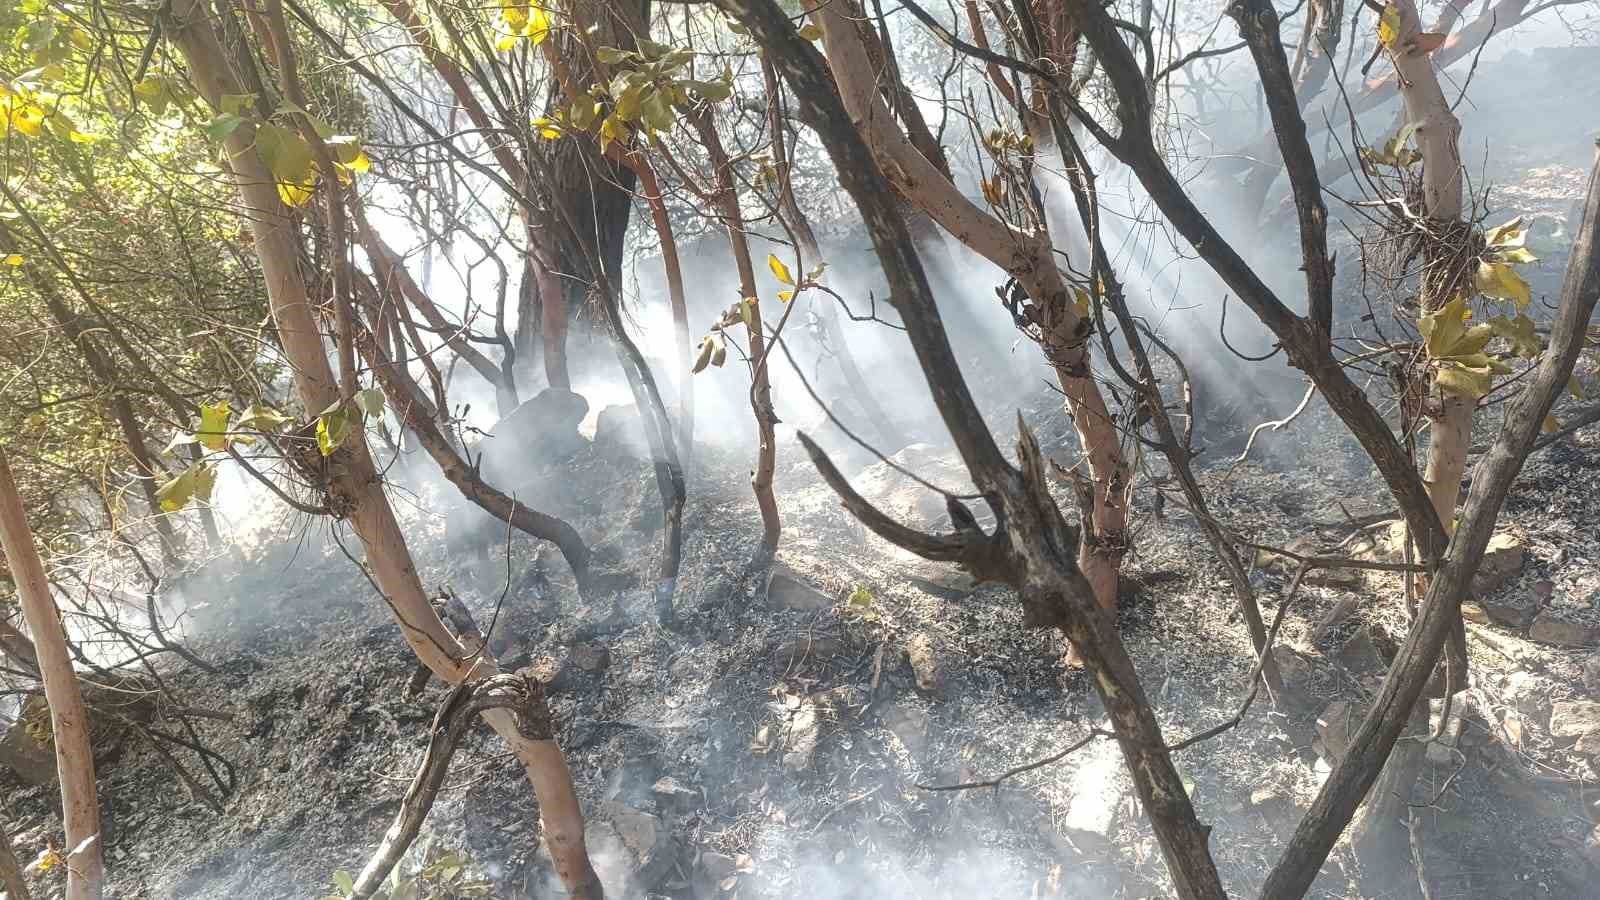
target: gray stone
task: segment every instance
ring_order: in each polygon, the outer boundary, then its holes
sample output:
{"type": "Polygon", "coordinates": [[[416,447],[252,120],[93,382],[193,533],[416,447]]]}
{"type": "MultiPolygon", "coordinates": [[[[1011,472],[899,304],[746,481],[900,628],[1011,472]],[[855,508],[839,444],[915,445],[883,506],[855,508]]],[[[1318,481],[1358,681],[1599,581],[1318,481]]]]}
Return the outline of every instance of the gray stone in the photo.
{"type": "Polygon", "coordinates": [[[907,647],[907,656],[915,677],[918,689],[925,692],[937,692],[943,687],[943,672],[935,652],[931,636],[925,631],[920,631],[909,639],[907,647]]]}
{"type": "Polygon", "coordinates": [[[932,593],[953,596],[964,596],[973,592],[978,586],[979,582],[974,576],[955,567],[929,563],[924,566],[919,566],[918,570],[907,574],[907,578],[918,586],[932,593]]]}
{"type": "Polygon", "coordinates": [[[676,803],[695,803],[702,797],[701,792],[686,785],[672,776],[662,776],[653,785],[651,791],[659,800],[676,803]]]}
{"type": "Polygon", "coordinates": [[[676,856],[674,840],[656,816],[617,802],[604,802],[585,828],[585,837],[592,859],[596,860],[608,892],[621,896],[641,896],[658,885],[671,870],[676,856]]]}
{"type": "Polygon", "coordinates": [[[1598,699],[1600,699],[1600,651],[1589,655],[1584,661],[1582,671],[1582,680],[1587,690],[1598,699]]]}
{"type": "MultiPolygon", "coordinates": [[[[949,515],[944,497],[909,479],[889,463],[878,462],[863,469],[851,482],[859,493],[898,521],[921,530],[936,530],[948,526],[949,515]]],[[[973,490],[969,475],[954,455],[924,443],[915,443],[901,449],[889,458],[891,462],[944,489],[965,493],[973,490]]]]}
{"type": "Polygon", "coordinates": [[[1512,628],[1523,628],[1528,626],[1534,621],[1540,610],[1540,602],[1532,592],[1524,592],[1519,590],[1498,596],[1483,596],[1479,603],[1488,620],[1493,623],[1512,628]]]}
{"type": "Polygon", "coordinates": [[[1359,723],[1356,710],[1349,701],[1339,700],[1329,704],[1316,720],[1316,727],[1321,743],[1320,755],[1331,765],[1336,764],[1338,760],[1348,748],[1351,733],[1359,723]]]}
{"type": "Polygon", "coordinates": [[[1600,702],[1579,700],[1557,702],[1552,707],[1550,721],[1550,733],[1556,737],[1572,739],[1588,734],[1600,733],[1600,702]]]}
{"type": "Polygon", "coordinates": [[[641,460],[651,460],[651,452],[642,420],[635,404],[607,406],[598,413],[593,444],[598,452],[610,458],[620,457],[641,460]]]}
{"type": "Polygon", "coordinates": [[[783,764],[786,769],[797,772],[811,769],[819,736],[819,723],[815,705],[806,701],[789,719],[785,741],[785,751],[783,757],[783,764]]]}
{"type": "Polygon", "coordinates": [[[1600,636],[1600,630],[1592,624],[1575,620],[1553,609],[1548,609],[1536,615],[1529,629],[1528,635],[1531,640],[1563,647],[1586,647],[1595,644],[1600,636]]]}
{"type": "Polygon", "coordinates": [[[520,405],[496,424],[478,446],[482,454],[480,472],[489,483],[503,488],[526,480],[531,466],[538,462],[557,460],[573,453],[587,443],[577,429],[589,410],[588,401],[579,394],[556,388],[547,388],[520,405]]]}
{"type": "MultiPolygon", "coordinates": [[[[34,740],[28,733],[20,720],[8,728],[4,724],[4,720],[0,720],[0,768],[8,768],[27,784],[41,786],[56,783],[57,773],[53,749],[34,740]]],[[[38,703],[43,704],[43,697],[38,697],[38,703]]]]}
{"type": "MultiPolygon", "coordinates": [[[[1522,540],[1511,533],[1501,532],[1492,536],[1472,582],[1471,591],[1477,597],[1484,598],[1508,584],[1521,572],[1525,564],[1526,552],[1522,540]]],[[[1493,617],[1493,612],[1486,606],[1486,610],[1493,617]]]]}
{"type": "Polygon", "coordinates": [[[834,598],[803,580],[787,567],[779,564],[773,566],[769,578],[767,596],[770,607],[806,612],[813,612],[830,608],[834,605],[834,598]]]}
{"type": "Polygon", "coordinates": [[[889,703],[881,710],[880,714],[885,724],[912,757],[920,759],[927,747],[927,734],[928,718],[926,712],[919,708],[904,703],[889,703]]]}
{"type": "Polygon", "coordinates": [[[1374,638],[1371,625],[1366,625],[1356,630],[1340,649],[1337,656],[1338,661],[1353,673],[1360,673],[1387,668],[1387,663],[1374,638]]]}

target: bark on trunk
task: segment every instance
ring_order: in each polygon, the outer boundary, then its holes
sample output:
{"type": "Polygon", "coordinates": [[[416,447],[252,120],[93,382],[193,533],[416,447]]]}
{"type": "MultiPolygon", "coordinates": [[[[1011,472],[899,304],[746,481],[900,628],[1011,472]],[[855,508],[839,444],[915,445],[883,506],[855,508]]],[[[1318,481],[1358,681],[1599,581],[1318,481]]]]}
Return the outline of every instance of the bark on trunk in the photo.
{"type": "Polygon", "coordinates": [[[730,163],[710,114],[697,115],[694,123],[713,170],[716,195],[713,199],[729,240],[738,273],[740,297],[756,300],[746,325],[749,355],[753,365],[750,404],[756,423],[759,444],[757,462],[751,481],[763,522],[762,542],[752,563],[759,568],[776,553],[781,530],[781,519],[772,486],[776,465],[775,426],[776,417],[772,407],[767,347],[752,258],[746,238],[743,217],[730,163]]]}
{"type": "Polygon", "coordinates": [[[1067,285],[1053,259],[1048,234],[1023,235],[974,205],[898,132],[877,94],[871,67],[851,20],[860,12],[844,2],[823,3],[805,0],[811,18],[821,27],[828,61],[843,104],[892,184],[950,233],[1017,279],[1032,303],[1026,312],[1039,332],[1041,344],[1065,394],[1093,484],[1094,498],[1089,517],[1092,527],[1083,532],[1077,561],[1104,609],[1116,608],[1120,565],[1126,550],[1126,494],[1130,481],[1116,425],[1091,374],[1087,346],[1092,331],[1088,321],[1077,316],[1070,305],[1067,285]]]}
{"type": "MultiPolygon", "coordinates": [[[[0,821],[0,886],[8,895],[8,900],[31,900],[31,895],[22,873],[9,836],[2,821],[0,821]]],[[[4,807],[0,805],[0,812],[4,812],[4,807]]]]}
{"type": "Polygon", "coordinates": [[[68,870],[66,900],[99,900],[104,874],[93,754],[89,734],[89,722],[56,605],[4,452],[0,449],[0,540],[33,641],[51,717],[52,738],[60,784],[68,870]]]}
{"type": "MultiPolygon", "coordinates": [[[[490,654],[471,655],[446,629],[425,594],[401,532],[364,443],[357,434],[342,448],[329,485],[336,508],[348,511],[348,518],[363,545],[375,579],[419,659],[442,678],[452,682],[495,673],[496,662],[490,654]]],[[[233,176],[249,219],[280,340],[304,408],[313,415],[339,401],[338,389],[298,263],[298,233],[288,210],[283,207],[272,176],[254,150],[254,128],[245,123],[228,136],[226,144],[233,176]]],[[[559,748],[551,741],[530,740],[520,734],[513,716],[502,709],[483,714],[526,768],[539,799],[545,834],[555,867],[571,895],[598,898],[602,891],[585,849],[582,818],[571,777],[559,748]]],[[[222,95],[244,93],[233,76],[207,10],[194,0],[173,0],[164,29],[184,54],[200,93],[213,108],[220,108],[222,95]]]]}

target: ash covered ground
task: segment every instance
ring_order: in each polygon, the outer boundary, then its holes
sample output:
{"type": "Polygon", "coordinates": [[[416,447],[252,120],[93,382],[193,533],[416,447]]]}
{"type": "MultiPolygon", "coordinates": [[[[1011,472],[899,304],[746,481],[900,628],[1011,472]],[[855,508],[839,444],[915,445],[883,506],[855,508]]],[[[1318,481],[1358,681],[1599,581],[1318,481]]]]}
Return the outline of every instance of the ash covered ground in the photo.
{"type": "MultiPolygon", "coordinates": [[[[652,472],[618,435],[602,435],[544,473],[543,507],[574,519],[620,590],[583,602],[559,556],[522,538],[511,543],[512,586],[501,605],[513,665],[532,664],[547,680],[609,889],[621,897],[1139,897],[1165,894],[1163,865],[1112,744],[1098,740],[1060,761],[977,791],[935,792],[918,787],[982,780],[1057,751],[1104,722],[1090,690],[1051,638],[1023,628],[1014,596],[906,555],[863,533],[787,444],[778,478],[787,535],[771,585],[739,580],[760,529],[741,477],[745,455],[702,449],[693,467],[677,631],[654,623],[649,572],[658,510],[652,472]]],[[[125,734],[103,747],[100,775],[113,898],[300,898],[327,894],[335,870],[357,870],[388,825],[421,755],[441,685],[406,696],[414,662],[385,606],[325,530],[284,522],[285,539],[231,563],[219,560],[184,584],[192,649],[221,674],[166,664],[166,680],[187,705],[231,711],[233,722],[197,722],[202,740],[228,760],[235,785],[220,815],[203,805],[144,742],[125,734]]],[[[1458,739],[1432,748],[1416,798],[1424,863],[1444,897],[1589,896],[1595,869],[1593,775],[1562,701],[1600,698],[1600,670],[1588,646],[1600,632],[1600,553],[1591,519],[1600,494],[1600,431],[1592,427],[1530,459],[1502,518],[1503,540],[1469,625],[1475,684],[1458,739]]],[[[1301,591],[1279,638],[1293,696],[1258,702],[1238,728],[1178,755],[1230,887],[1247,894],[1274,861],[1337,748],[1339,709],[1359,710],[1406,615],[1395,577],[1338,575],[1301,591]]],[[[1219,566],[1189,516],[1169,503],[1159,520],[1141,489],[1122,627],[1171,741],[1224,721],[1238,705],[1253,656],[1219,566]]],[[[1386,552],[1385,495],[1326,415],[1314,409],[1287,431],[1263,439],[1258,461],[1235,466],[1219,452],[1200,471],[1219,518],[1260,543],[1386,552]]],[[[466,741],[414,857],[456,852],[504,898],[560,895],[537,848],[536,803],[515,762],[485,728],[466,741]]],[[[427,585],[452,587],[485,622],[506,585],[504,547],[487,564],[445,553],[439,499],[424,489],[399,501],[427,585]]],[[[903,518],[937,527],[944,504],[876,462],[856,471],[854,483],[903,518]]],[[[8,824],[24,849],[56,827],[53,791],[6,783],[8,824]]],[[[1038,390],[1026,409],[1058,459],[1071,460],[1067,424],[1050,391],[1038,390]]],[[[1368,897],[1361,863],[1344,849],[1330,859],[1315,896],[1368,897]]],[[[951,454],[920,444],[898,454],[927,480],[960,491],[960,470],[951,454]]],[[[1270,618],[1287,573],[1263,559],[1256,580],[1270,618]]]]}

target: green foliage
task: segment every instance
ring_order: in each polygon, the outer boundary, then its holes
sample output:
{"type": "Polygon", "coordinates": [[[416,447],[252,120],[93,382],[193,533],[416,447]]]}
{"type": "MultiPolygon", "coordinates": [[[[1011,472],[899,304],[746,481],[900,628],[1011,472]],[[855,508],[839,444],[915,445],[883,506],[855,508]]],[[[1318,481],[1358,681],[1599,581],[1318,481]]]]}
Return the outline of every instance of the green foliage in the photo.
{"type": "Polygon", "coordinates": [[[596,49],[595,61],[616,71],[608,83],[592,85],[586,94],[551,116],[538,117],[533,124],[542,136],[552,140],[574,130],[598,136],[603,150],[613,142],[628,143],[637,133],[651,138],[673,129],[680,114],[694,109],[698,104],[725,102],[732,94],[732,73],[726,70],[718,80],[702,80],[683,74],[695,57],[694,51],[670,47],[643,38],[635,51],[605,46],[596,49]]]}

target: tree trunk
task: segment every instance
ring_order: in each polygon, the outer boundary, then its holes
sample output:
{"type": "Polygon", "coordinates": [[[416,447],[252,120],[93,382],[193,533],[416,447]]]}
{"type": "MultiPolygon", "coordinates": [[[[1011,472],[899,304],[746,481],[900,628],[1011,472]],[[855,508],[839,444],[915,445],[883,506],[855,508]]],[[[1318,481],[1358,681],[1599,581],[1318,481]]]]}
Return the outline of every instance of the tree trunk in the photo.
{"type": "Polygon", "coordinates": [[[842,102],[893,185],[950,233],[1014,277],[1032,302],[1025,312],[1063,389],[1093,484],[1093,498],[1079,549],[1079,564],[1104,609],[1116,608],[1120,565],[1126,550],[1126,495],[1131,479],[1122,451],[1118,430],[1091,372],[1087,345],[1092,329],[1070,306],[1068,287],[1054,261],[1047,234],[1023,235],[974,205],[898,132],[876,92],[872,69],[851,20],[860,13],[842,0],[831,3],[805,0],[811,18],[822,28],[827,57],[842,102]]]}
{"type": "Polygon", "coordinates": [[[60,782],[68,871],[66,900],[99,900],[104,874],[93,753],[89,736],[89,718],[79,690],[59,612],[51,593],[5,454],[0,449],[0,542],[21,602],[23,614],[32,635],[51,716],[52,736],[60,782]]]}
{"type": "MultiPolygon", "coordinates": [[[[31,900],[31,895],[27,886],[3,821],[0,821],[0,888],[4,889],[8,896],[8,900],[31,900]]],[[[4,807],[0,805],[0,813],[4,813],[4,807]]]]}
{"type": "Polygon", "coordinates": [[[730,163],[715,125],[707,112],[696,116],[693,123],[707,152],[714,175],[715,195],[713,202],[723,221],[738,271],[740,296],[754,301],[749,321],[745,322],[752,369],[750,404],[756,422],[759,445],[757,463],[751,482],[763,522],[762,542],[752,563],[759,568],[776,553],[781,530],[781,520],[772,485],[776,464],[775,431],[776,417],[772,407],[768,361],[768,351],[752,260],[746,236],[741,207],[730,163]]]}
{"type": "MultiPolygon", "coordinates": [[[[364,547],[373,576],[418,658],[440,677],[453,683],[494,673],[497,665],[491,654],[470,652],[446,629],[424,591],[400,529],[363,440],[355,434],[338,452],[329,486],[332,504],[344,511],[364,547]]],[[[303,406],[311,416],[341,400],[299,265],[298,232],[294,221],[279,199],[273,177],[254,150],[254,129],[247,122],[225,139],[232,172],[251,226],[274,319],[303,406]]],[[[555,741],[524,738],[510,712],[495,710],[483,715],[524,765],[540,802],[545,834],[557,873],[573,897],[598,898],[603,894],[584,845],[583,821],[570,773],[555,741]]],[[[224,95],[244,92],[233,76],[207,10],[194,0],[174,0],[164,29],[181,50],[202,96],[216,110],[224,95]]]]}

